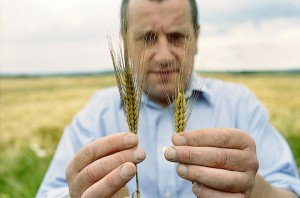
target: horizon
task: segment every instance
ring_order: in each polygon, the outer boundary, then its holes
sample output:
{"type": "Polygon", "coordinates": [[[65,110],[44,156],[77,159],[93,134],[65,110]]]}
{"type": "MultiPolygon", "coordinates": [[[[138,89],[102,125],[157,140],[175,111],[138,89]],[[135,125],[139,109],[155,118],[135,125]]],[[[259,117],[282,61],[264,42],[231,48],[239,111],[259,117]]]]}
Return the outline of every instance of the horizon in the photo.
{"type": "MultiPolygon", "coordinates": [[[[55,72],[35,73],[1,73],[0,71],[0,77],[48,77],[71,76],[69,77],[75,76],[73,77],[80,76],[85,76],[112,75],[114,74],[114,70],[103,70],[101,71],[73,71],[63,72],[59,71],[55,72]]],[[[300,73],[300,67],[298,68],[281,69],[273,70],[195,70],[195,72],[199,73],[203,72],[204,73],[219,73],[224,74],[228,73],[229,74],[252,74],[250,73],[257,74],[271,73],[278,74],[292,74],[299,75],[300,73]]]]}

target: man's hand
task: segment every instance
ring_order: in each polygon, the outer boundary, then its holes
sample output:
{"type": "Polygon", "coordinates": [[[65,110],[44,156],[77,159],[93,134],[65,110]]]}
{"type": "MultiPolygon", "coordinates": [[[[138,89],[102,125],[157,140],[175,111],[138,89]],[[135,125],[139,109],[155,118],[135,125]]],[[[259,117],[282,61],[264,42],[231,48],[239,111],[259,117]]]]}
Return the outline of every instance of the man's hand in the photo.
{"type": "Polygon", "coordinates": [[[165,153],[166,160],[179,163],[177,170],[177,173],[183,178],[195,182],[192,189],[195,195],[202,198],[221,197],[249,197],[254,185],[256,175],[258,168],[258,162],[256,154],[256,148],[254,140],[248,134],[236,129],[208,129],[204,130],[199,130],[182,133],[177,134],[173,136],[172,140],[175,146],[167,149],[165,153]]]}
{"type": "MultiPolygon", "coordinates": [[[[111,197],[118,191],[135,175],[136,171],[135,163],[136,164],[144,160],[146,156],[144,150],[140,148],[135,148],[138,144],[137,136],[132,133],[122,133],[108,136],[99,139],[82,148],[75,156],[69,165],[66,171],[66,176],[69,187],[69,193],[72,198],[82,197],[86,198],[95,197],[99,197],[106,198],[111,197]]],[[[116,195],[113,197],[121,197],[116,195]]]]}

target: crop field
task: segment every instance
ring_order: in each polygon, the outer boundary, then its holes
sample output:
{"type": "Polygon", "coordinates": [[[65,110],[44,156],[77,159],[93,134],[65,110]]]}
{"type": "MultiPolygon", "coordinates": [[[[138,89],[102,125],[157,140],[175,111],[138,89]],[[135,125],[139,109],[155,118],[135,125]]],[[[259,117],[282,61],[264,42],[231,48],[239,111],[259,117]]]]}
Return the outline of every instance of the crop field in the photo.
{"type": "MultiPolygon", "coordinates": [[[[0,198],[13,197],[34,197],[47,168],[65,126],[70,122],[72,118],[85,104],[91,96],[94,91],[108,86],[115,85],[115,80],[113,75],[97,76],[63,77],[9,78],[0,78],[0,194],[0,198]]],[[[300,168],[300,74],[269,74],[265,73],[261,74],[257,73],[251,74],[221,74],[207,74],[207,77],[212,77],[229,81],[242,83],[249,87],[258,97],[269,111],[270,115],[270,121],[282,134],[287,140],[291,147],[297,163],[299,172],[300,168]]]]}

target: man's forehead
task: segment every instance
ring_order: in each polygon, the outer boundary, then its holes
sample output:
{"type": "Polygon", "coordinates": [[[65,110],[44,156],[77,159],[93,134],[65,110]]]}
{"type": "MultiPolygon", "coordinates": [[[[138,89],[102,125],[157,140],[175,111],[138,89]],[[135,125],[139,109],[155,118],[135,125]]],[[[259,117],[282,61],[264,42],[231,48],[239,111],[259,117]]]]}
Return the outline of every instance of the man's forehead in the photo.
{"type": "Polygon", "coordinates": [[[170,11],[180,11],[185,10],[189,12],[190,10],[189,1],[187,0],[129,0],[128,11],[130,15],[136,13],[149,10],[152,8],[157,8],[158,10],[162,9],[170,11]]]}
{"type": "Polygon", "coordinates": [[[136,24],[136,22],[142,22],[144,18],[150,17],[154,18],[157,16],[161,19],[167,20],[167,18],[171,16],[175,22],[177,22],[184,21],[186,24],[186,20],[187,20],[191,21],[190,6],[188,0],[131,0],[129,1],[128,10],[128,22],[131,23],[136,24]]]}

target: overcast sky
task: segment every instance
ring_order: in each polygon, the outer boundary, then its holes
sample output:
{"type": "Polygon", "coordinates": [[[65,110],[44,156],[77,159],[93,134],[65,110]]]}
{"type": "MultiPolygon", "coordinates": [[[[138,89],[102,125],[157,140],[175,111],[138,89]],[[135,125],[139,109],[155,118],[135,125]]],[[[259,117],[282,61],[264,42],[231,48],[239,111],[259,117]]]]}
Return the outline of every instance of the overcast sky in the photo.
{"type": "MultiPolygon", "coordinates": [[[[110,57],[108,53],[108,47],[106,38],[107,34],[119,31],[119,8],[122,0],[0,0],[0,73],[48,73],[113,70],[110,57]]],[[[195,68],[199,69],[204,68],[208,70],[266,70],[296,68],[300,68],[300,0],[293,0],[197,0],[200,11],[201,34],[199,44],[199,52],[196,58],[195,68]]]]}

